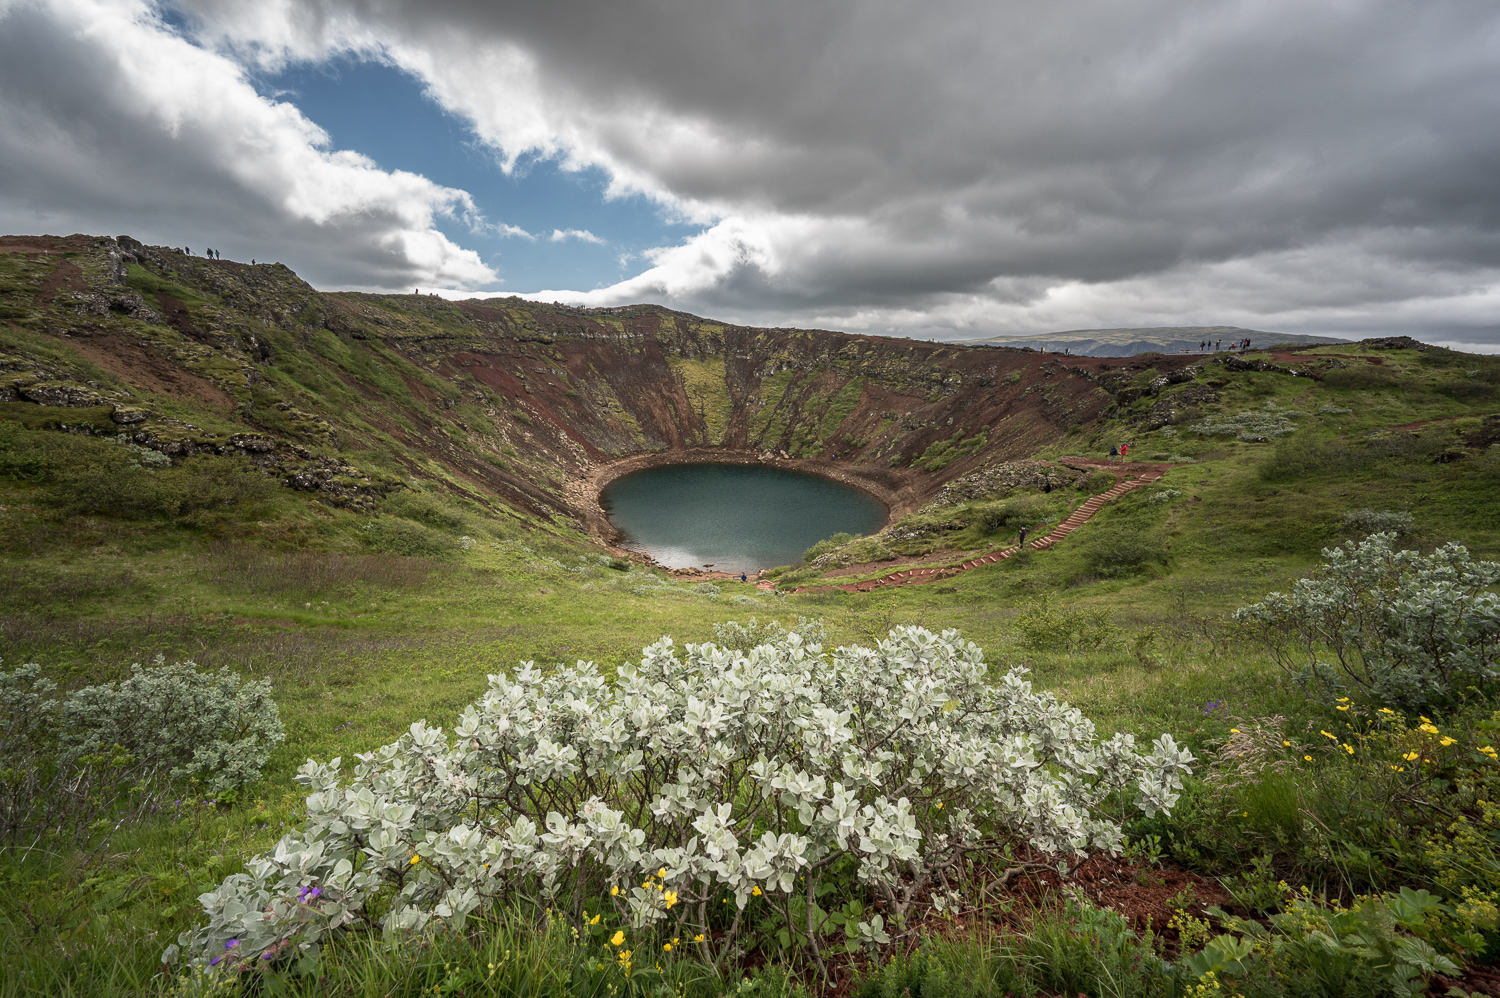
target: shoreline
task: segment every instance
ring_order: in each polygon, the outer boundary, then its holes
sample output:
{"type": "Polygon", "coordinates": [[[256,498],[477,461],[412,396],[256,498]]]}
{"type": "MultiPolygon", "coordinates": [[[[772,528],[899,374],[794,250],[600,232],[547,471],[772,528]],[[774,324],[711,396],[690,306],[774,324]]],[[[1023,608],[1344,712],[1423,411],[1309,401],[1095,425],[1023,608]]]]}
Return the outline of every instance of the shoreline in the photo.
{"type": "Polygon", "coordinates": [[[591,466],[584,474],[572,477],[564,485],[564,493],[588,532],[618,555],[648,562],[673,574],[708,580],[731,577],[727,573],[707,571],[698,568],[669,569],[643,553],[622,547],[623,534],[609,520],[598,500],[603,489],[614,481],[634,472],[675,465],[712,464],[763,466],[813,475],[854,488],[878,500],[887,511],[880,529],[917,510],[923,497],[913,474],[905,469],[877,468],[864,465],[841,464],[825,458],[810,459],[792,458],[774,452],[712,447],[701,447],[638,453],[591,466]]]}

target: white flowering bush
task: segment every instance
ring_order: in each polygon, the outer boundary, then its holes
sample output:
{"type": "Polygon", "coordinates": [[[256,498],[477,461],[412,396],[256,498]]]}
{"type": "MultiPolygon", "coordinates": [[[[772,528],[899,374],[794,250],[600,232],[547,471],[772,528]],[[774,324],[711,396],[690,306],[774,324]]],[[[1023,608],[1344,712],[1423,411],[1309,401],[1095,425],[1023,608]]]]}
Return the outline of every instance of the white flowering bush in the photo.
{"type": "Polygon", "coordinates": [[[1366,509],[1356,509],[1342,514],[1342,523],[1347,528],[1364,534],[1385,533],[1401,534],[1410,533],[1414,525],[1414,517],[1410,512],[1366,509]]]}
{"type": "MultiPolygon", "coordinates": [[[[489,692],[465,710],[451,734],[418,721],[400,740],[360,757],[350,774],[339,760],[305,763],[297,777],[309,790],[307,823],[201,899],[209,922],[171,947],[163,957],[201,975],[311,957],[325,933],[357,922],[402,931],[461,921],[483,905],[506,901],[555,906],[603,896],[635,930],[660,929],[697,945],[703,957],[717,963],[735,954],[748,902],[760,895],[817,957],[817,885],[837,869],[885,902],[885,917],[904,922],[917,906],[951,894],[966,862],[1026,843],[1055,857],[1120,847],[1117,804],[1130,800],[1148,815],[1172,807],[1193,756],[1164,734],[1143,754],[1126,733],[1101,740],[1080,712],[1031,687],[1020,667],[991,684],[982,650],[958,635],[902,626],[876,648],[844,647],[829,654],[794,631],[744,651],[660,640],[611,681],[586,661],[548,675],[527,661],[511,676],[491,675],[489,692]]],[[[884,922],[850,925],[849,937],[879,943],[884,922]]]]}
{"type": "Polygon", "coordinates": [[[761,644],[776,644],[784,641],[789,631],[797,634],[804,645],[821,645],[827,642],[828,636],[824,621],[820,618],[807,618],[799,615],[796,624],[789,628],[774,619],[760,624],[754,616],[744,623],[732,620],[714,623],[715,643],[722,649],[747,651],[761,644]]]}
{"type": "Polygon", "coordinates": [[[1291,420],[1306,414],[1298,410],[1282,407],[1273,401],[1267,401],[1260,409],[1244,411],[1234,414],[1217,414],[1191,426],[1191,430],[1203,436],[1233,436],[1242,441],[1256,442],[1283,437],[1295,432],[1297,427],[1291,420]]]}
{"type": "Polygon", "coordinates": [[[1316,577],[1298,580],[1291,593],[1272,592],[1262,602],[1236,610],[1235,619],[1249,625],[1281,666],[1296,679],[1329,694],[1347,694],[1375,707],[1395,706],[1414,712],[1449,706],[1466,697],[1493,695],[1500,677],[1500,599],[1493,590],[1500,581],[1500,563],[1473,560],[1465,547],[1451,542],[1428,554],[1395,548],[1396,533],[1377,533],[1361,542],[1323,550],[1324,564],[1316,577]]]}
{"type": "Polygon", "coordinates": [[[261,767],[284,735],[268,681],[242,683],[236,673],[200,673],[192,663],[163,664],[160,657],[152,667],[132,666],[132,676],[120,682],[82,688],[63,696],[35,663],[0,673],[0,848],[46,839],[102,837],[153,812],[174,781],[189,777],[199,778],[210,793],[226,795],[259,778],[261,767]]]}
{"type": "Polygon", "coordinates": [[[160,655],[149,668],[134,663],[130,677],[119,682],[87,687],[72,692],[56,706],[56,734],[61,758],[67,760],[115,749],[162,766],[172,779],[198,777],[210,794],[227,795],[258,779],[271,751],[286,737],[268,679],[246,682],[225,667],[216,672],[200,671],[192,661],[166,664],[160,655]]]}

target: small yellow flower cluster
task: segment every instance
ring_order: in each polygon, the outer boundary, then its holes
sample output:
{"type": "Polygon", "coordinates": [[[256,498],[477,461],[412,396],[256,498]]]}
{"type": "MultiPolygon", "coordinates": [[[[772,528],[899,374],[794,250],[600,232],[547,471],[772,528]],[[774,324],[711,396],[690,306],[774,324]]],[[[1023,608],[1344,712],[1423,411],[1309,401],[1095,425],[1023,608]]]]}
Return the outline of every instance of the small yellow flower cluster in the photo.
{"type": "MultiPolygon", "coordinates": [[[[666,874],[665,866],[658,870],[656,877],[661,881],[649,876],[642,883],[642,888],[646,890],[655,890],[660,893],[668,911],[679,902],[679,894],[675,891],[665,888],[664,882],[666,874]]],[[[618,887],[611,890],[613,895],[618,895],[618,887]]]]}

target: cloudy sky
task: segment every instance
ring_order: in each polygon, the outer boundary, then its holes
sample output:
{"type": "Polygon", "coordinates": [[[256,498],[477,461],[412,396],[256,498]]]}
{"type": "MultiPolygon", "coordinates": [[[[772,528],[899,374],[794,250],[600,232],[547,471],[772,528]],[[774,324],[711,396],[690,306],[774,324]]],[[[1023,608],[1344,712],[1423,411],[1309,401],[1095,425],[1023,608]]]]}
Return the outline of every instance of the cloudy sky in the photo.
{"type": "Polygon", "coordinates": [[[1500,351],[1500,14],[1494,0],[771,0],[552,0],[546,3],[431,0],[0,0],[0,230],[129,234],[153,242],[287,263],[318,287],[511,293],[589,305],[650,301],[724,319],[952,339],[1088,327],[1212,324],[1354,336],[1396,332],[1500,351]]]}

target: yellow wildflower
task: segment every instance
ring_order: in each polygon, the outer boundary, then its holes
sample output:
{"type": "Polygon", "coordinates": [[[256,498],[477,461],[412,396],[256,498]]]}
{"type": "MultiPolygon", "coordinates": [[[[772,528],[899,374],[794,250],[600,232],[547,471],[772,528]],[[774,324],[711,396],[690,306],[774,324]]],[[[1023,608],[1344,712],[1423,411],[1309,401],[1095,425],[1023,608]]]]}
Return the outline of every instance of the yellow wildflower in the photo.
{"type": "Polygon", "coordinates": [[[1449,736],[1443,736],[1440,740],[1440,745],[1444,747],[1454,744],[1457,740],[1449,736]]]}
{"type": "Polygon", "coordinates": [[[1350,709],[1348,705],[1339,705],[1336,709],[1342,711],[1346,711],[1350,709]]]}
{"type": "Polygon", "coordinates": [[[594,925],[598,924],[602,916],[601,914],[597,914],[591,919],[589,924],[594,925]]]}
{"type": "Polygon", "coordinates": [[[1394,714],[1393,710],[1389,708],[1380,708],[1379,712],[1387,714],[1394,714]]]}
{"type": "Polygon", "coordinates": [[[666,874],[665,867],[659,869],[657,876],[660,878],[664,879],[666,874]]]}
{"type": "Polygon", "coordinates": [[[1424,723],[1431,724],[1431,720],[1424,716],[1419,715],[1419,719],[1424,723]]]}
{"type": "Polygon", "coordinates": [[[611,896],[618,896],[619,892],[619,888],[617,884],[611,888],[611,896]]]}
{"type": "Polygon", "coordinates": [[[753,886],[751,892],[753,896],[761,896],[763,891],[757,886],[753,886]]]}
{"type": "Polygon", "coordinates": [[[1439,729],[1429,722],[1418,727],[1421,730],[1428,734],[1435,735],[1439,733],[1439,729]]]}
{"type": "Polygon", "coordinates": [[[695,936],[693,941],[699,943],[703,942],[705,937],[701,932],[695,936]]]}
{"type": "Polygon", "coordinates": [[[412,865],[416,865],[420,860],[420,855],[415,855],[411,858],[410,863],[412,865]]]}
{"type": "Polygon", "coordinates": [[[1336,742],[1338,741],[1338,737],[1335,735],[1326,731],[1320,729],[1320,734],[1331,739],[1336,742]]]}
{"type": "Polygon", "coordinates": [[[1240,729],[1236,728],[1231,728],[1229,733],[1233,733],[1236,734],[1240,733],[1240,729]]]}
{"type": "Polygon", "coordinates": [[[1348,754],[1353,754],[1354,750],[1352,746],[1346,744],[1342,746],[1348,754]]]}
{"type": "Polygon", "coordinates": [[[1282,743],[1284,747],[1290,747],[1292,743],[1288,740],[1283,740],[1283,743],[1282,743]]]}
{"type": "Polygon", "coordinates": [[[1408,762],[1415,761],[1420,757],[1420,752],[1414,750],[1409,752],[1401,757],[1408,762]]]}
{"type": "Polygon", "coordinates": [[[621,946],[623,943],[625,938],[623,930],[618,930],[611,939],[610,942],[612,946],[621,946]]]}
{"type": "Polygon", "coordinates": [[[663,945],[663,950],[669,952],[671,951],[672,947],[672,943],[667,943],[663,945]]]}
{"type": "Polygon", "coordinates": [[[1343,703],[1348,702],[1349,698],[1345,697],[1337,698],[1337,702],[1343,703]]]}
{"type": "Polygon", "coordinates": [[[1310,755],[1304,755],[1304,760],[1310,762],[1312,761],[1312,756],[1310,755]]]}

